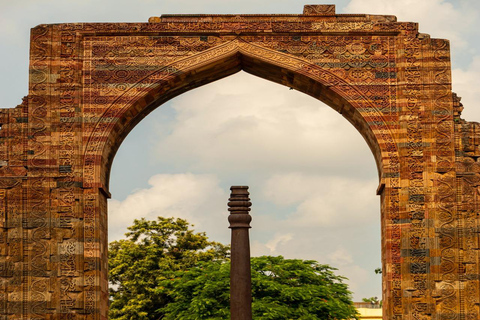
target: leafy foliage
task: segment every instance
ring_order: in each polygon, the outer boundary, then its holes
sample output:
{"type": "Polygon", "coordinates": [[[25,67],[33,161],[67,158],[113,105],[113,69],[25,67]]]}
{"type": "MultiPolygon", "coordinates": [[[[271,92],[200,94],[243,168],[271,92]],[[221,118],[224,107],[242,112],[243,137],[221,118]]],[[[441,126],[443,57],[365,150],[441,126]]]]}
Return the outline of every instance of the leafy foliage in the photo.
{"type": "Polygon", "coordinates": [[[373,304],[371,305],[376,305],[380,307],[382,306],[382,300],[379,300],[378,297],[372,297],[368,298],[362,298],[362,301],[368,303],[373,304]]]}
{"type": "MultiPolygon", "coordinates": [[[[190,225],[185,220],[159,217],[157,221],[136,220],[126,235],[127,239],[110,243],[109,255],[110,295],[110,306],[109,319],[121,320],[196,319],[229,319],[229,282],[230,264],[228,259],[229,247],[209,240],[204,233],[195,233],[189,229],[190,225]]],[[[314,261],[292,260],[281,257],[264,256],[251,259],[252,269],[252,305],[254,319],[300,319],[304,320],[317,319],[333,320],[356,318],[356,312],[343,277],[335,275],[332,268],[314,261]]]]}
{"type": "Polygon", "coordinates": [[[229,251],[229,247],[216,242],[211,242],[204,233],[195,233],[189,229],[189,223],[182,219],[165,218],[159,217],[157,221],[135,220],[133,225],[128,228],[127,239],[110,243],[109,248],[110,307],[109,318],[121,320],[143,320],[160,319],[163,315],[160,309],[169,303],[172,299],[160,284],[166,279],[172,279],[178,270],[185,270],[205,261],[225,260],[229,251]]]}
{"type": "MultiPolygon", "coordinates": [[[[264,256],[252,258],[252,310],[254,319],[300,319],[304,320],[317,319],[351,319],[356,317],[356,310],[353,305],[347,285],[342,282],[344,278],[334,274],[333,268],[310,261],[286,259],[279,257],[264,256]]],[[[174,301],[164,307],[165,319],[183,319],[187,320],[202,319],[229,319],[229,275],[230,267],[229,262],[205,262],[200,266],[176,274],[176,278],[163,283],[169,289],[174,301]]]]}

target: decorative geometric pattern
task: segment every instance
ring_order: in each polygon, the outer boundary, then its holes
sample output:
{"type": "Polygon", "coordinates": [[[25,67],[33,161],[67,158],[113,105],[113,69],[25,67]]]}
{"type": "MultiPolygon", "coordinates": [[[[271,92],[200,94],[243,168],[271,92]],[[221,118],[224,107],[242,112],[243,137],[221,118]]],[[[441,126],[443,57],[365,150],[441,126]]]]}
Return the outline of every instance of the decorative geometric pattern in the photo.
{"type": "Polygon", "coordinates": [[[83,23],[40,25],[31,30],[29,94],[17,108],[0,109],[0,319],[37,319],[98,320],[107,318],[108,299],[107,268],[107,207],[109,172],[116,151],[130,130],[159,105],[186,91],[242,70],[311,95],[335,109],[354,125],[370,146],[377,164],[380,180],[382,247],[384,313],[387,319],[479,320],[480,287],[479,246],[480,124],[462,120],[460,99],[452,93],[449,43],[418,32],[417,23],[397,22],[394,16],[336,14],[334,5],[307,5],[300,15],[164,15],[150,18],[148,23],[83,23]]]}

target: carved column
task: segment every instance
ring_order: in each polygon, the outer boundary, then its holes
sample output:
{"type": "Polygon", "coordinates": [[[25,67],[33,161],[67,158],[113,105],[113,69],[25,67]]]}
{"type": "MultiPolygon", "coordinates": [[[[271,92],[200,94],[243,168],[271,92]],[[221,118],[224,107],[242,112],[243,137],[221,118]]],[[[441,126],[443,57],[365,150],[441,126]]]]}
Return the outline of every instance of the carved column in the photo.
{"type": "Polygon", "coordinates": [[[250,228],[251,217],[249,214],[251,203],[249,197],[248,186],[231,186],[231,195],[228,203],[230,214],[228,218],[232,232],[231,237],[231,262],[230,285],[230,298],[231,320],[245,320],[252,319],[251,300],[251,279],[250,258],[249,235],[248,229],[250,228]]]}

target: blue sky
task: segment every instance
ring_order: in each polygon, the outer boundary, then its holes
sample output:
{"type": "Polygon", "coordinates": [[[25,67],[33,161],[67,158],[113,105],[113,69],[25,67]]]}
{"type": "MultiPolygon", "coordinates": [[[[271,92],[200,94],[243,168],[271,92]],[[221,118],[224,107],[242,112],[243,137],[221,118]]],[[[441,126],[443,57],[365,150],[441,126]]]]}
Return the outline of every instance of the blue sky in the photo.
{"type": "MultiPolygon", "coordinates": [[[[204,231],[214,240],[229,242],[226,204],[230,185],[249,185],[253,202],[251,238],[253,254],[283,255],[289,258],[313,259],[339,268],[339,273],[347,276],[356,300],[372,296],[381,296],[380,277],[373,272],[380,264],[380,221],[379,200],[375,195],[378,179],[372,154],[358,132],[336,112],[314,99],[296,91],[241,72],[230,77],[186,93],[161,106],[138,125],[123,143],[114,161],[110,184],[113,197],[109,204],[110,239],[119,239],[135,217],[145,216],[153,220],[157,215],[183,217],[194,223],[197,230],[204,231]]],[[[197,0],[169,1],[142,0],[132,1],[24,0],[10,1],[0,0],[0,107],[15,107],[27,93],[29,29],[37,24],[69,22],[146,22],[150,16],[158,16],[164,13],[302,13],[304,1],[257,1],[197,0]]],[[[453,86],[465,105],[464,119],[480,121],[480,109],[476,104],[480,97],[480,67],[479,22],[480,2],[474,0],[454,1],[432,0],[415,1],[411,0],[348,0],[328,2],[336,4],[338,13],[395,14],[399,20],[420,22],[420,32],[451,40],[452,52],[453,86]]]]}

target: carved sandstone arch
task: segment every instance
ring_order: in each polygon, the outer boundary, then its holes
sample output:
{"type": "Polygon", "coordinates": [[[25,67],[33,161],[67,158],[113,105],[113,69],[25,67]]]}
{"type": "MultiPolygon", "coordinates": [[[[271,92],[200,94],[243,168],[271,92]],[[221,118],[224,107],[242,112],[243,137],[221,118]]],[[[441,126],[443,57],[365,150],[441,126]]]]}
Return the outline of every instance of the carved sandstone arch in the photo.
{"type": "Polygon", "coordinates": [[[105,319],[107,315],[107,233],[106,220],[109,172],[114,154],[128,132],[157,106],[181,93],[243,70],[266,79],[294,88],[327,103],[352,123],[367,141],[377,162],[381,211],[384,314],[386,319],[478,319],[480,298],[478,195],[480,180],[478,124],[460,119],[461,104],[451,90],[449,42],[420,34],[415,23],[398,22],[391,16],[335,14],[334,6],[306,6],[302,15],[167,15],[151,18],[148,23],[84,23],[41,25],[32,29],[31,40],[29,94],[17,108],[0,110],[0,269],[0,315],[9,319],[105,319]]]}
{"type": "Polygon", "coordinates": [[[103,176],[99,173],[103,171],[109,172],[115,153],[123,140],[134,126],[158,106],[178,95],[194,88],[225,77],[242,70],[277,83],[282,84],[308,94],[329,105],[340,113],[357,128],[368,144],[375,158],[380,178],[384,171],[393,172],[399,170],[384,163],[380,149],[390,150],[383,157],[398,159],[397,149],[394,143],[394,138],[382,114],[372,102],[353,86],[333,73],[300,59],[256,45],[251,44],[241,39],[237,39],[174,62],[161,68],[150,74],[120,95],[106,109],[103,115],[108,115],[108,118],[119,118],[114,122],[108,122],[107,129],[98,122],[85,147],[84,166],[88,167],[95,163],[95,159],[101,157],[102,163],[100,167],[85,169],[96,174],[90,175],[85,174],[84,186],[104,186],[108,192],[108,174],[103,176]],[[150,83],[149,78],[160,75],[155,83],[150,83]],[[376,121],[375,129],[368,125],[372,121],[376,121]],[[381,148],[378,141],[387,145],[381,148]],[[93,143],[98,139],[102,144],[93,143]],[[126,98],[131,91],[136,91],[126,98]],[[97,139],[101,133],[103,138],[97,139]]]}

